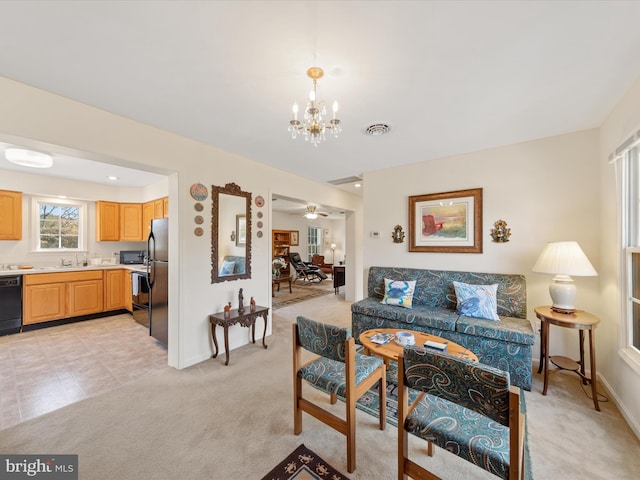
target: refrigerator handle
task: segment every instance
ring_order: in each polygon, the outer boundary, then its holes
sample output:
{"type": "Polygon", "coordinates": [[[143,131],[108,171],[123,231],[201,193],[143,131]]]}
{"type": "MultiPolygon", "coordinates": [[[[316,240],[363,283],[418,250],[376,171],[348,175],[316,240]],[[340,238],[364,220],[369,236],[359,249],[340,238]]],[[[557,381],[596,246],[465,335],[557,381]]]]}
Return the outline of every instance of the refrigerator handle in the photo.
{"type": "Polygon", "coordinates": [[[147,270],[149,287],[151,288],[155,281],[155,270],[152,266],[156,258],[155,249],[155,238],[152,231],[149,235],[147,242],[148,260],[147,270]]]}

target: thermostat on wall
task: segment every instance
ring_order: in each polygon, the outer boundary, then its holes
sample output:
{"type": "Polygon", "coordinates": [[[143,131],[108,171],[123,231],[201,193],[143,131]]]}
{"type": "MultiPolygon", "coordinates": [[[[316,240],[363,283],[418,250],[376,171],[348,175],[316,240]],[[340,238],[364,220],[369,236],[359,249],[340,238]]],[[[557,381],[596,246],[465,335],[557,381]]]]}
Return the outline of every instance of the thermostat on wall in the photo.
{"type": "Polygon", "coordinates": [[[376,231],[371,231],[370,233],[371,237],[372,237],[376,238],[380,236],[380,232],[376,231]]]}

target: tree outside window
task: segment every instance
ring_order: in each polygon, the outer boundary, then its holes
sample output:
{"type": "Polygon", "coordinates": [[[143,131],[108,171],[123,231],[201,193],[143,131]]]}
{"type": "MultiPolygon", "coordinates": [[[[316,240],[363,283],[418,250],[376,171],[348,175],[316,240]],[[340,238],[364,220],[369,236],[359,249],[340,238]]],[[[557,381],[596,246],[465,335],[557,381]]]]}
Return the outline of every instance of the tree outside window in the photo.
{"type": "Polygon", "coordinates": [[[85,218],[86,205],[82,202],[72,201],[59,201],[47,199],[33,199],[33,211],[37,213],[37,217],[34,221],[34,243],[36,251],[71,250],[85,250],[84,240],[85,218]]]}

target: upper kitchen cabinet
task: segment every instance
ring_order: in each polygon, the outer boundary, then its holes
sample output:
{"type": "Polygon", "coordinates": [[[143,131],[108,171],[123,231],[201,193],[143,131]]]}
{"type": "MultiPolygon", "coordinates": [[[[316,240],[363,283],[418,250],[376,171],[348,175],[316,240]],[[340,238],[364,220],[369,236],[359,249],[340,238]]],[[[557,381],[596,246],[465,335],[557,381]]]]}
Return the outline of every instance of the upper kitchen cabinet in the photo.
{"type": "Polygon", "coordinates": [[[169,215],[169,201],[168,197],[164,197],[163,200],[163,217],[168,217],[169,215]]]}
{"type": "Polygon", "coordinates": [[[0,190],[0,240],[22,240],[22,192],[0,190]]]}
{"type": "Polygon", "coordinates": [[[161,198],[154,201],[154,219],[164,218],[164,200],[161,198]]]}
{"type": "Polygon", "coordinates": [[[120,241],[144,241],[147,237],[143,231],[142,203],[128,204],[120,203],[120,241]]]}
{"type": "Polygon", "coordinates": [[[96,204],[96,225],[97,229],[96,236],[97,241],[120,241],[120,209],[119,204],[115,202],[97,201],[96,204]]]}
{"type": "Polygon", "coordinates": [[[143,230],[145,237],[150,233],[150,229],[151,221],[155,218],[154,213],[154,208],[155,204],[154,200],[149,202],[142,204],[142,208],[143,230]]]}

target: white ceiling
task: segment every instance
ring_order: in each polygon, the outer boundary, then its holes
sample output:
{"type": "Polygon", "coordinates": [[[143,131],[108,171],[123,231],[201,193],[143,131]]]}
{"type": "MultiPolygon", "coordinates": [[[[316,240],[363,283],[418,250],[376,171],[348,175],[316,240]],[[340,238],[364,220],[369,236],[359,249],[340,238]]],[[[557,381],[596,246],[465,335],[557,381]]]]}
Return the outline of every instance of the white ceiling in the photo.
{"type": "Polygon", "coordinates": [[[222,148],[318,181],[329,181],[402,164],[406,164],[599,126],[633,81],[640,76],[640,2],[632,1],[356,1],[349,2],[265,1],[6,1],[0,2],[0,75],[222,148]],[[318,98],[339,101],[343,130],[341,137],[315,148],[300,139],[293,141],[286,132],[294,100],[303,105],[312,84],[304,72],[314,64],[323,68],[326,74],[318,83],[318,98]],[[370,123],[390,123],[392,132],[382,137],[366,137],[362,132],[370,123]]]}

